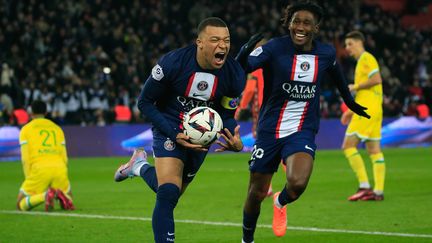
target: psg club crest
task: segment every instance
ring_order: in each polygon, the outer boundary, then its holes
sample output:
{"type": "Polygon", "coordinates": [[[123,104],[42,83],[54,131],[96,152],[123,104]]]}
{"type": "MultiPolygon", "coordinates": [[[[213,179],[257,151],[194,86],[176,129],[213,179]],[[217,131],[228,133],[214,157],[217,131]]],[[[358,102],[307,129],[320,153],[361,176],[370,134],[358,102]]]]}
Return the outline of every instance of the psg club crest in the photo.
{"type": "Polygon", "coordinates": [[[310,64],[308,62],[304,62],[300,64],[300,68],[304,71],[308,71],[310,68],[310,64]]]}
{"type": "Polygon", "coordinates": [[[207,89],[209,85],[206,81],[200,81],[199,83],[198,81],[197,88],[199,91],[203,91],[207,90],[207,89]]]}
{"type": "Polygon", "coordinates": [[[237,107],[239,103],[239,98],[234,98],[230,100],[229,103],[229,107],[233,108],[233,109],[237,108],[237,107]]]}
{"type": "Polygon", "coordinates": [[[164,143],[164,146],[165,150],[169,151],[173,151],[174,150],[176,145],[175,144],[173,141],[168,138],[164,143]]]}

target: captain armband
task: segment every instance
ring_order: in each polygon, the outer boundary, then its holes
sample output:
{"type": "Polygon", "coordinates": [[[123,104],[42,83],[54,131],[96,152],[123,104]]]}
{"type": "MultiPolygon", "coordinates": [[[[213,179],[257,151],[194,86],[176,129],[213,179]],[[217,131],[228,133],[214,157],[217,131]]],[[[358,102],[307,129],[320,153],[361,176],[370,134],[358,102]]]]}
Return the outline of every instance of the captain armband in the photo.
{"type": "Polygon", "coordinates": [[[221,104],[223,108],[231,110],[236,110],[239,104],[239,98],[237,97],[234,98],[223,96],[221,100],[221,104]]]}

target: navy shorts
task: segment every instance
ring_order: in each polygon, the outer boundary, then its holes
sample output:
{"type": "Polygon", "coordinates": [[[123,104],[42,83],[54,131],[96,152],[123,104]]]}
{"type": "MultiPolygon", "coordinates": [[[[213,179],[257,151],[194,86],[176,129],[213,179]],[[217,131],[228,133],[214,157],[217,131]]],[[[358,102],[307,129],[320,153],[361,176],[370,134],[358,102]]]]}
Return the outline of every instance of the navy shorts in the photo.
{"type": "Polygon", "coordinates": [[[187,149],[179,145],[175,142],[155,129],[151,129],[153,130],[153,151],[155,157],[172,157],[180,159],[184,164],[183,174],[182,181],[188,183],[192,181],[205,159],[207,152],[200,152],[187,149]]]}
{"type": "Polygon", "coordinates": [[[316,150],[315,137],[315,133],[310,131],[300,131],[283,138],[277,139],[257,139],[255,143],[249,163],[249,169],[251,172],[268,173],[273,173],[277,171],[281,159],[285,159],[291,155],[298,152],[304,152],[310,154],[314,159],[316,150]]]}

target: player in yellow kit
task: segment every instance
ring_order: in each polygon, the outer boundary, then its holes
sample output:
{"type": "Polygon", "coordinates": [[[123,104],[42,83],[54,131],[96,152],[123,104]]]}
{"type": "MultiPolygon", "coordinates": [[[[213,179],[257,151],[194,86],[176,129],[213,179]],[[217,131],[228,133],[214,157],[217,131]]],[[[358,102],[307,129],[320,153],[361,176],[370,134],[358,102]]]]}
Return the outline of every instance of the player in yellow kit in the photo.
{"type": "Polygon", "coordinates": [[[383,97],[382,84],[382,80],[377,61],[373,55],[365,50],[364,45],[365,37],[360,31],[352,31],[346,35],[345,40],[346,49],[350,55],[357,60],[355,71],[354,84],[349,85],[350,91],[355,92],[355,101],[360,104],[367,107],[370,115],[372,119],[367,119],[356,114],[349,110],[345,111],[341,118],[341,122],[345,125],[349,123],[342,146],[344,153],[357,177],[359,184],[359,188],[357,192],[348,198],[349,201],[366,200],[382,201],[384,198],[383,194],[384,190],[385,168],[384,157],[380,147],[381,129],[383,115],[382,106],[383,97]],[[364,141],[373,166],[374,184],[374,188],[372,192],[363,160],[357,149],[358,144],[362,141],[364,141]]]}
{"type": "Polygon", "coordinates": [[[46,111],[46,103],[37,100],[31,104],[33,120],[24,126],[20,132],[19,138],[21,149],[21,156],[25,179],[21,186],[17,201],[17,209],[25,211],[30,210],[40,204],[45,203],[45,211],[53,210],[55,198],[59,200],[61,208],[67,210],[72,210],[74,209],[68,176],[67,162],[68,164],[64,133],[61,128],[51,121],[44,118],[46,111]]]}

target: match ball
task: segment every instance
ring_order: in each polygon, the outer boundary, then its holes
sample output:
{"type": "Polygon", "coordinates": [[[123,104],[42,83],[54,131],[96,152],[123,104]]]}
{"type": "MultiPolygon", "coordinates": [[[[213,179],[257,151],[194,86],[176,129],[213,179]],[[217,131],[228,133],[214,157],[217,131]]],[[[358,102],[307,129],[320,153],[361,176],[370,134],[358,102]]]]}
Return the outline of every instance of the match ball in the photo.
{"type": "Polygon", "coordinates": [[[220,116],[214,109],[207,107],[198,107],[194,108],[184,115],[183,123],[184,133],[190,137],[190,143],[206,146],[210,145],[219,138],[219,133],[223,127],[223,122],[220,116]]]}

